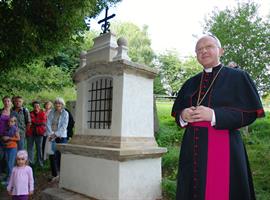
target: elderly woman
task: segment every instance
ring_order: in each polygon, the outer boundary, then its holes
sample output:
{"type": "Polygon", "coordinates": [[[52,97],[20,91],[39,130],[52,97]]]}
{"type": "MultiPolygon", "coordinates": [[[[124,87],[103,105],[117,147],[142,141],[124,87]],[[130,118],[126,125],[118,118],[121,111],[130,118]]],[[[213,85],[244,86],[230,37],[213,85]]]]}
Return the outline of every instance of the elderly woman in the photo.
{"type": "MultiPolygon", "coordinates": [[[[57,143],[67,143],[67,136],[68,116],[68,112],[64,110],[65,103],[63,99],[61,98],[56,98],[54,102],[54,109],[52,109],[48,116],[47,121],[46,127],[47,127],[47,135],[50,141],[54,141],[57,143]]],[[[59,176],[61,155],[59,151],[56,150],[54,154],[49,156],[52,176],[52,181],[57,180],[59,176]]]]}

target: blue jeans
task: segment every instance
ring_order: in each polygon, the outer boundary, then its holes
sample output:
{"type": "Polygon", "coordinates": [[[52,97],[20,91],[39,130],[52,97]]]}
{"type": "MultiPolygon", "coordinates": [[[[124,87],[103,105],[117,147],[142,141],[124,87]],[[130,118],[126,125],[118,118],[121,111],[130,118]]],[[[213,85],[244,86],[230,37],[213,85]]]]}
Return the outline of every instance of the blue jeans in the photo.
{"type": "Polygon", "coordinates": [[[28,158],[31,165],[33,165],[35,163],[34,160],[34,144],[35,142],[37,157],[37,161],[39,165],[39,166],[43,166],[42,152],[42,148],[43,136],[38,136],[40,135],[36,136],[27,137],[27,146],[28,158]]]}
{"type": "Polygon", "coordinates": [[[20,135],[20,139],[17,143],[18,147],[18,152],[20,150],[24,150],[25,148],[24,149],[25,143],[25,138],[21,136],[20,135]]]}
{"type": "Polygon", "coordinates": [[[13,168],[15,164],[17,151],[17,148],[4,148],[6,161],[7,163],[7,174],[8,180],[10,176],[13,168]]]}

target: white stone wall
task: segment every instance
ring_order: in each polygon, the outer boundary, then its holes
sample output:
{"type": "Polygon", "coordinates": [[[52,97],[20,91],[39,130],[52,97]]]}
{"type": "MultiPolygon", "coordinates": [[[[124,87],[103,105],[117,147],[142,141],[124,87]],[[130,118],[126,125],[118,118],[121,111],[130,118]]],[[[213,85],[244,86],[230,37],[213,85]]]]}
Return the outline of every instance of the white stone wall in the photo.
{"type": "Polygon", "coordinates": [[[93,158],[91,157],[80,156],[72,154],[62,154],[61,160],[60,181],[60,187],[61,187],[92,197],[99,199],[111,199],[118,200],[119,183],[119,167],[118,162],[109,160],[93,158]]]}
{"type": "Polygon", "coordinates": [[[120,163],[120,167],[119,194],[119,200],[155,200],[161,198],[161,158],[155,158],[153,159],[132,160],[120,163]]]}
{"type": "Polygon", "coordinates": [[[88,111],[88,102],[89,98],[88,94],[89,86],[89,81],[97,77],[93,77],[86,82],[82,82],[77,85],[78,97],[77,101],[82,103],[77,104],[76,121],[76,132],[81,134],[96,135],[125,136],[144,137],[153,137],[153,81],[144,77],[138,76],[135,74],[128,73],[124,73],[123,77],[119,75],[113,77],[113,89],[112,112],[112,122],[111,129],[89,129],[87,123],[88,117],[87,109],[88,111]]]}
{"type": "Polygon", "coordinates": [[[124,73],[123,92],[123,102],[122,106],[123,111],[122,120],[122,136],[150,137],[153,137],[153,132],[154,134],[153,127],[153,80],[140,76],[135,75],[137,74],[132,74],[124,73]]]}
{"type": "Polygon", "coordinates": [[[87,105],[86,102],[86,95],[88,94],[84,92],[87,90],[87,82],[83,81],[78,83],[77,84],[77,93],[76,108],[75,129],[75,133],[78,134],[85,134],[84,129],[84,128],[87,125],[85,120],[86,114],[85,112],[84,112],[87,105]]]}
{"type": "Polygon", "coordinates": [[[61,187],[99,199],[106,200],[153,200],[161,198],[161,158],[157,158],[136,160],[131,160],[123,162],[102,159],[69,154],[63,154],[62,157],[60,180],[60,187],[61,187]]]}

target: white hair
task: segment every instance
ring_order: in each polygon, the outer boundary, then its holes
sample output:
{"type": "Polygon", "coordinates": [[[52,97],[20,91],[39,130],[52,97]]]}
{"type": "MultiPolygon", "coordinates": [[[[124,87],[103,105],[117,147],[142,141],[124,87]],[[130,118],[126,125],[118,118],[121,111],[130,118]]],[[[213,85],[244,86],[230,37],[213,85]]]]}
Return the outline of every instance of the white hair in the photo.
{"type": "Polygon", "coordinates": [[[215,39],[217,45],[220,49],[222,46],[220,40],[214,35],[210,33],[205,36],[209,36],[215,39]]]}
{"type": "Polygon", "coordinates": [[[59,97],[57,97],[54,102],[54,105],[56,103],[60,103],[64,106],[65,106],[65,102],[63,98],[59,97]]]}
{"type": "Polygon", "coordinates": [[[198,40],[199,42],[202,38],[206,37],[210,37],[214,39],[216,44],[219,48],[222,48],[221,42],[220,41],[216,36],[211,33],[206,33],[208,34],[204,34],[198,38],[200,39],[197,40],[196,47],[198,43],[198,40]]]}

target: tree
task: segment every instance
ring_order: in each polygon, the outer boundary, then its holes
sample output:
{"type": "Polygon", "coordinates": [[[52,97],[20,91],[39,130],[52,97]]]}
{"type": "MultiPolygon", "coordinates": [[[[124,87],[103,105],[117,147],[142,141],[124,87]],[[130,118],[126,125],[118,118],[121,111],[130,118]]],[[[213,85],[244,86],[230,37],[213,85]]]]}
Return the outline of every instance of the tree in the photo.
{"type": "Polygon", "coordinates": [[[182,66],[181,66],[183,70],[182,69],[183,73],[182,74],[181,85],[190,78],[198,73],[202,71],[202,67],[198,62],[196,58],[196,57],[191,56],[189,57],[184,61],[183,62],[182,66]]]}
{"type": "Polygon", "coordinates": [[[74,72],[79,66],[79,61],[80,63],[79,56],[80,52],[84,50],[85,51],[90,50],[93,45],[93,39],[98,36],[98,33],[94,30],[89,30],[80,34],[80,36],[74,36],[72,40],[67,44],[66,44],[55,54],[45,59],[45,65],[47,68],[51,66],[55,66],[59,67],[65,71],[66,71],[71,74],[71,77],[74,72]]]}
{"type": "Polygon", "coordinates": [[[165,83],[167,90],[171,95],[175,95],[181,87],[185,81],[196,74],[202,70],[202,68],[198,62],[197,62],[196,58],[191,56],[186,59],[181,61],[178,54],[175,50],[170,50],[158,56],[159,68],[161,75],[162,78],[165,83]]]}
{"type": "Polygon", "coordinates": [[[173,50],[167,50],[165,53],[161,54],[158,56],[159,68],[161,75],[162,78],[165,83],[165,85],[169,86],[168,91],[171,95],[175,94],[178,90],[180,86],[181,80],[181,74],[182,70],[181,67],[182,63],[179,58],[179,56],[177,52],[173,50]]]}
{"type": "Polygon", "coordinates": [[[159,68],[161,75],[162,78],[165,83],[167,90],[171,95],[175,95],[187,79],[188,79],[192,76],[193,76],[202,70],[202,68],[199,63],[198,63],[196,58],[191,56],[186,59],[181,61],[178,54],[175,50],[170,50],[158,56],[159,68]]]}
{"type": "Polygon", "coordinates": [[[55,66],[48,68],[48,69],[44,67],[44,62],[39,60],[38,60],[29,65],[22,67],[14,67],[10,69],[5,71],[5,73],[0,73],[0,79],[5,81],[1,81],[0,92],[0,96],[4,96],[8,94],[11,95],[17,95],[21,94],[21,96],[24,92],[31,93],[35,93],[47,90],[48,91],[57,91],[61,90],[65,87],[73,87],[73,83],[69,74],[60,68],[55,66]]]}
{"type": "Polygon", "coordinates": [[[128,53],[132,61],[135,62],[141,63],[151,67],[152,65],[153,60],[155,56],[153,49],[151,47],[151,41],[148,34],[148,28],[147,26],[143,26],[142,30],[136,25],[132,23],[128,22],[119,22],[115,23],[112,23],[112,29],[111,27],[112,32],[115,32],[118,37],[124,37],[127,39],[128,43],[129,51],[128,53]]]}
{"type": "Polygon", "coordinates": [[[63,1],[47,0],[42,1],[38,0],[19,1],[11,0],[1,0],[0,5],[0,68],[22,65],[24,63],[29,63],[34,59],[51,55],[59,50],[63,44],[68,43],[77,34],[86,29],[84,21],[85,16],[95,17],[105,6],[113,4],[121,0],[83,0],[79,1],[67,0],[63,1]]]}
{"type": "Polygon", "coordinates": [[[270,28],[269,19],[264,21],[261,17],[258,16],[258,5],[252,2],[239,4],[237,8],[229,9],[228,8],[222,11],[214,11],[210,17],[205,22],[204,29],[206,32],[210,32],[216,35],[221,41],[225,50],[225,54],[222,59],[225,64],[231,61],[236,62],[240,67],[248,72],[255,81],[259,91],[262,93],[269,93],[270,88],[269,75],[270,51],[270,28]]]}
{"type": "Polygon", "coordinates": [[[162,95],[166,94],[166,91],[161,81],[161,77],[160,72],[154,80],[154,94],[158,94],[162,95]]]}

